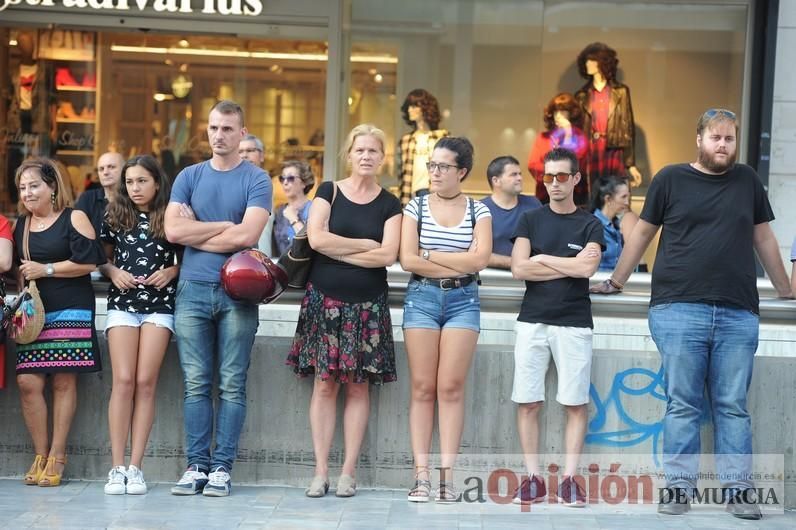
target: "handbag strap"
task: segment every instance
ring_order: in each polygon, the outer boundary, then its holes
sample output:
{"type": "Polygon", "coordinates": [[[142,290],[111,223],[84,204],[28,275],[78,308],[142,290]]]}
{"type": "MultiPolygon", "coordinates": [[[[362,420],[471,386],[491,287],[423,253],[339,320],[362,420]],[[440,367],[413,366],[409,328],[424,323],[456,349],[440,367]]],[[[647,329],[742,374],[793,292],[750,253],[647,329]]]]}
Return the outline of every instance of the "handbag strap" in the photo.
{"type": "Polygon", "coordinates": [[[30,261],[29,242],[30,227],[31,219],[31,215],[26,215],[25,222],[23,234],[23,256],[26,261],[30,261]]]}

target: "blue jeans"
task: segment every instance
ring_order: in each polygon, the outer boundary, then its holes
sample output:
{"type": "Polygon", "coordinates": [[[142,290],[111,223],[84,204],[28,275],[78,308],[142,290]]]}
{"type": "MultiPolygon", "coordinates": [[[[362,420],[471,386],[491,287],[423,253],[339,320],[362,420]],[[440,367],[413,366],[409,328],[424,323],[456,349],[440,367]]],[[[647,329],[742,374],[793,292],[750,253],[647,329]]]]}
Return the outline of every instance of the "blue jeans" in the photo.
{"type": "Polygon", "coordinates": [[[699,472],[700,426],[704,404],[709,405],[713,420],[716,469],[723,487],[734,490],[752,487],[752,437],[750,417],[747,408],[747,395],[752,376],[754,355],[758,345],[759,316],[748,310],[728,306],[700,303],[668,303],[652,306],[649,311],[649,324],[653,339],[662,357],[667,405],[664,420],[663,460],[668,487],[695,489],[699,472]],[[708,402],[704,399],[706,387],[708,402]]]}
{"type": "Polygon", "coordinates": [[[258,324],[258,305],[235,301],[229,297],[219,283],[179,280],[177,290],[175,313],[175,328],[180,360],[184,377],[184,421],[188,465],[196,464],[206,470],[222,464],[229,471],[237,454],[238,442],[246,414],[246,384],[251,352],[258,324]],[[212,385],[216,366],[219,374],[219,401],[215,435],[215,449],[211,458],[211,437],[213,421],[212,385]]]}

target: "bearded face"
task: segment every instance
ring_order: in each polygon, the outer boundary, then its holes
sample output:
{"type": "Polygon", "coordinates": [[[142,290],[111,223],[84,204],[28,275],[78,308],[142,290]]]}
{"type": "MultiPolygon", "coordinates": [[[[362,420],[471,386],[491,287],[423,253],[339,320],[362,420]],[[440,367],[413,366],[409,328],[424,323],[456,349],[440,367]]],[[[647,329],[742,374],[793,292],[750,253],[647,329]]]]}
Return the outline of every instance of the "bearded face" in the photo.
{"type": "Polygon", "coordinates": [[[703,168],[712,173],[723,173],[730,169],[734,164],[736,160],[737,150],[737,143],[735,123],[727,121],[717,123],[711,127],[705,129],[702,135],[698,136],[698,162],[703,168]]]}

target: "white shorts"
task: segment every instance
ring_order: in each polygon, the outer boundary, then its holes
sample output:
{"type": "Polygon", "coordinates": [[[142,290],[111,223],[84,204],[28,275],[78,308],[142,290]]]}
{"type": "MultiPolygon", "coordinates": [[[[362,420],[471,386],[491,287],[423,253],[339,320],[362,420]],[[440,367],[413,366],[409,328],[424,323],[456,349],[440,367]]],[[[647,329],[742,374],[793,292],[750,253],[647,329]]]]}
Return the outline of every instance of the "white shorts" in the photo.
{"type": "Polygon", "coordinates": [[[558,376],[558,385],[556,399],[560,404],[574,406],[589,403],[592,353],[592,332],[591,328],[559,326],[536,323],[516,322],[516,333],[514,379],[511,399],[516,403],[531,403],[545,401],[545,379],[551,355],[556,365],[558,376]]]}
{"type": "Polygon", "coordinates": [[[120,326],[133,327],[140,327],[145,323],[153,324],[158,327],[163,327],[167,328],[174,334],[174,314],[153,313],[149,314],[142,314],[109,309],[107,313],[106,320],[105,335],[111,328],[120,326]]]}

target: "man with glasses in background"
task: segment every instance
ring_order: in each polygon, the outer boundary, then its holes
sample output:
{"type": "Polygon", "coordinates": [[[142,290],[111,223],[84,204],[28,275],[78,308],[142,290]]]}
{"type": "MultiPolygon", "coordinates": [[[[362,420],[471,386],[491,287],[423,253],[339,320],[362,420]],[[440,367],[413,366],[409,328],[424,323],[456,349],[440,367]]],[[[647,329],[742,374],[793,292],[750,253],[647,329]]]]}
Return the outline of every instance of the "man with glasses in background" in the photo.
{"type": "MultiPolygon", "coordinates": [[[[246,134],[238,146],[238,151],[240,158],[249,162],[260,168],[263,166],[265,159],[263,142],[254,134],[246,134]]],[[[273,225],[274,221],[273,216],[269,216],[268,222],[262,232],[258,241],[257,248],[267,255],[272,257],[272,239],[273,225]]],[[[272,180],[273,200],[273,204],[277,204],[284,201],[284,197],[279,196],[280,187],[272,180]]],[[[266,170],[266,176],[271,177],[266,170]]]]}
{"type": "Polygon", "coordinates": [[[539,473],[539,414],[545,398],[545,378],[551,355],[556,365],[558,378],[556,400],[565,407],[567,415],[565,434],[565,461],[564,472],[558,491],[549,493],[568,506],[583,507],[586,503],[584,486],[574,480],[587,426],[587,405],[589,401],[593,325],[588,280],[598,268],[604,243],[603,227],[597,218],[575,205],[573,191],[581,178],[576,155],[571,151],[558,147],[545,154],[543,181],[550,198],[549,204],[522,214],[514,232],[511,268],[514,278],[525,280],[526,290],[516,326],[515,364],[512,400],[518,404],[517,419],[518,431],[528,473],[515,492],[514,504],[528,504],[543,501],[547,495],[545,482],[539,473]]]}
{"type": "Polygon", "coordinates": [[[775,219],[762,183],[752,167],[736,163],[738,123],[734,113],[724,109],[709,109],[699,118],[696,131],[697,161],[667,166],[657,173],[647,193],[644,208],[611,277],[591,291],[604,294],[618,293],[661,226],[662,231],[653,274],[648,326],[662,358],[667,404],[663,429],[664,470],[667,484],[661,495],[658,513],[676,515],[689,511],[698,478],[701,447],[700,428],[704,405],[710,404],[713,419],[716,466],[727,504],[726,510],[736,517],[755,520],[762,518],[752,483],[752,433],[747,401],[759,331],[759,301],[756,283],[755,251],[781,298],[793,298],[776,239],[768,223],[775,219]],[[709,399],[704,401],[706,386],[709,399]]]}

